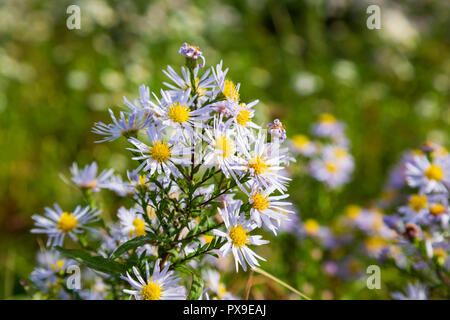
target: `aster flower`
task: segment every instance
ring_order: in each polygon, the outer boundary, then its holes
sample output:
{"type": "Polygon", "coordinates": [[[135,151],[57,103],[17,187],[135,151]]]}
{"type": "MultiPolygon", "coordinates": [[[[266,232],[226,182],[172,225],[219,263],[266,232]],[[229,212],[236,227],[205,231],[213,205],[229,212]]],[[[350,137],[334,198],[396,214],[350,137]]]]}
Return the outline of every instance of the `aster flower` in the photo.
{"type": "Polygon", "coordinates": [[[427,214],[424,219],[426,224],[433,224],[433,223],[441,225],[442,229],[447,229],[449,224],[450,214],[450,209],[448,201],[448,197],[444,194],[435,194],[433,195],[428,195],[428,199],[427,214]]]}
{"type": "Polygon", "coordinates": [[[154,111],[153,108],[154,103],[151,101],[150,88],[142,84],[139,88],[139,95],[138,99],[133,102],[129,101],[127,97],[123,96],[123,101],[130,111],[130,112],[126,114],[135,114],[144,115],[148,117],[150,121],[152,120],[154,121],[157,116],[154,111]]]}
{"type": "Polygon", "coordinates": [[[237,272],[240,264],[245,272],[247,269],[247,263],[252,269],[256,268],[259,264],[256,258],[265,261],[265,259],[261,257],[251,250],[247,245],[262,245],[270,242],[266,240],[262,240],[260,235],[251,236],[249,233],[257,227],[255,223],[250,220],[246,220],[243,213],[239,214],[239,208],[236,203],[223,209],[217,208],[225,224],[226,232],[215,229],[212,232],[217,236],[222,237],[227,239],[227,242],[221,247],[220,252],[222,256],[226,256],[232,251],[235,260],[236,270],[237,272]]]}
{"type": "Polygon", "coordinates": [[[261,127],[257,125],[252,121],[255,112],[252,108],[260,101],[256,100],[248,104],[242,103],[231,103],[227,105],[228,111],[223,113],[231,118],[226,122],[232,122],[240,135],[245,136],[249,138],[253,138],[253,133],[251,132],[251,128],[255,129],[259,129],[261,127]]]}
{"type": "Polygon", "coordinates": [[[232,176],[235,177],[232,167],[238,160],[236,153],[236,146],[235,142],[236,132],[232,128],[229,123],[224,123],[221,116],[214,118],[213,127],[205,129],[205,140],[207,144],[205,151],[205,155],[203,159],[203,163],[205,166],[212,165],[217,166],[223,172],[226,177],[232,176]]]}
{"type": "Polygon", "coordinates": [[[409,196],[408,204],[405,206],[401,206],[398,210],[404,217],[406,221],[415,223],[423,221],[424,218],[428,212],[428,200],[426,195],[417,194],[413,194],[409,196]]]}
{"type": "Polygon", "coordinates": [[[167,262],[162,270],[160,270],[160,258],[155,262],[153,272],[150,274],[148,261],[145,262],[146,274],[146,282],[142,277],[136,267],[132,268],[136,280],[126,271],[126,276],[121,276],[121,278],[129,283],[135,290],[124,289],[123,292],[131,295],[137,300],[182,300],[186,299],[186,289],[182,286],[178,285],[180,278],[176,277],[173,271],[169,271],[170,264],[167,262]]]}
{"type": "MultiPolygon", "coordinates": [[[[215,78],[218,89],[217,93],[223,96],[224,99],[229,103],[239,103],[240,97],[239,90],[240,84],[235,85],[231,80],[226,79],[226,75],[228,71],[228,68],[222,71],[222,60],[216,67],[216,69],[212,68],[213,74],[215,78]]],[[[219,102],[218,105],[223,104],[223,102],[219,102]]]]}
{"type": "Polygon", "coordinates": [[[322,233],[323,233],[325,229],[322,227],[320,225],[315,219],[310,219],[312,218],[305,220],[302,224],[302,229],[304,233],[310,236],[318,236],[322,233]]]}
{"type": "Polygon", "coordinates": [[[39,287],[43,292],[47,293],[49,289],[53,286],[57,285],[59,278],[58,275],[65,272],[63,271],[68,267],[75,264],[74,260],[69,260],[61,257],[59,252],[51,250],[45,250],[43,251],[39,251],[37,255],[38,266],[33,270],[30,276],[31,281],[39,287]]]}
{"type": "Polygon", "coordinates": [[[218,297],[214,299],[225,300],[236,300],[239,298],[226,291],[225,285],[220,280],[220,273],[214,270],[210,269],[207,270],[203,272],[203,276],[205,280],[205,284],[207,288],[215,294],[218,297]]]}
{"type": "Polygon", "coordinates": [[[337,145],[325,145],[322,150],[322,158],[326,161],[334,161],[340,168],[348,173],[352,172],[354,168],[354,162],[353,158],[349,153],[347,149],[337,145]]]}
{"type": "Polygon", "coordinates": [[[252,190],[256,188],[268,188],[273,187],[282,193],[283,193],[287,190],[286,185],[291,179],[282,175],[280,171],[284,168],[279,164],[283,163],[286,156],[285,149],[280,149],[278,144],[270,143],[265,143],[265,137],[260,130],[258,136],[252,144],[238,136],[237,139],[240,153],[242,154],[243,158],[239,158],[239,164],[233,167],[237,170],[241,170],[244,172],[249,172],[251,179],[248,183],[252,190]]]}
{"type": "Polygon", "coordinates": [[[431,163],[425,155],[421,155],[413,157],[412,161],[406,164],[406,179],[409,186],[414,187],[418,187],[420,193],[430,193],[434,192],[439,193],[448,193],[448,187],[450,184],[450,156],[442,157],[438,157],[433,161],[431,163]]]}
{"type": "Polygon", "coordinates": [[[340,162],[333,160],[313,159],[310,164],[310,171],[313,177],[320,181],[325,183],[331,188],[336,188],[346,183],[350,180],[350,175],[347,170],[340,166],[340,162]]]}
{"type": "Polygon", "coordinates": [[[411,283],[407,285],[406,290],[406,294],[400,293],[401,292],[396,292],[392,294],[392,298],[396,299],[397,300],[427,300],[427,295],[425,286],[421,284],[411,284],[411,283]]]}
{"type": "Polygon", "coordinates": [[[193,104],[197,95],[190,97],[191,92],[191,88],[188,88],[185,92],[181,92],[179,96],[173,97],[168,92],[161,91],[162,99],[161,99],[158,111],[162,125],[162,129],[166,127],[170,127],[176,129],[177,135],[187,134],[191,140],[198,135],[194,130],[195,127],[200,128],[204,127],[202,122],[211,118],[209,114],[210,108],[209,106],[204,106],[198,107],[193,104]]]}
{"type": "Polygon", "coordinates": [[[89,165],[86,165],[83,169],[79,169],[77,164],[74,162],[71,168],[72,180],[79,188],[84,189],[89,189],[94,192],[98,192],[102,188],[107,188],[109,183],[109,179],[112,175],[114,171],[113,169],[105,170],[102,171],[98,177],[97,175],[98,167],[96,162],[94,162],[89,165]]]}
{"type": "Polygon", "coordinates": [[[312,131],[317,137],[331,138],[336,135],[342,136],[343,129],[343,125],[341,122],[337,121],[335,117],[332,115],[328,113],[323,113],[325,114],[320,115],[318,123],[316,123],[313,127],[312,131]]]}
{"type": "Polygon", "coordinates": [[[251,217],[260,228],[262,224],[270,230],[276,235],[277,227],[273,222],[276,221],[279,228],[282,221],[289,220],[288,214],[294,212],[285,208],[287,206],[291,206],[292,204],[288,202],[280,201],[279,200],[285,199],[290,196],[287,194],[276,196],[270,196],[273,190],[274,189],[269,189],[265,191],[261,190],[256,190],[252,192],[249,196],[249,201],[252,206],[250,210],[251,217]]]}
{"type": "MultiPolygon", "coordinates": [[[[163,70],[163,72],[174,84],[169,83],[165,82],[163,84],[169,87],[168,93],[173,97],[176,97],[183,93],[190,88],[192,93],[194,89],[191,84],[191,77],[190,70],[184,67],[181,68],[181,76],[177,73],[175,71],[172,67],[168,66],[167,70],[163,70]]],[[[198,95],[199,99],[204,100],[203,98],[208,97],[212,94],[212,91],[215,87],[214,83],[215,79],[211,74],[210,76],[211,70],[207,69],[201,77],[199,77],[199,68],[192,69],[195,89],[196,94],[198,95]]]]}
{"type": "Polygon", "coordinates": [[[290,141],[290,144],[291,148],[295,154],[299,154],[305,156],[305,157],[309,157],[311,156],[317,152],[317,148],[315,144],[306,136],[305,135],[297,134],[298,135],[294,135],[290,141]]]}
{"type": "Polygon", "coordinates": [[[102,122],[96,122],[91,132],[106,136],[104,139],[96,141],[98,143],[108,141],[114,141],[122,136],[127,137],[132,136],[136,136],[138,132],[148,126],[151,120],[151,119],[148,113],[143,112],[125,113],[121,110],[119,119],[116,119],[112,110],[110,108],[109,110],[113,123],[109,124],[106,124],[102,122]]]}
{"type": "Polygon", "coordinates": [[[77,240],[76,235],[82,233],[86,230],[94,230],[86,226],[88,224],[97,221],[100,212],[95,209],[91,209],[87,206],[83,208],[81,206],[77,206],[73,212],[67,212],[62,210],[58,204],[54,204],[54,209],[46,207],[44,216],[38,215],[33,215],[32,218],[35,222],[36,228],[31,229],[31,233],[43,234],[47,234],[48,236],[47,246],[51,245],[54,246],[61,246],[66,235],[70,236],[75,241],[77,240]]]}
{"type": "Polygon", "coordinates": [[[121,233],[130,238],[141,236],[146,234],[146,232],[150,230],[146,225],[145,219],[142,214],[138,212],[137,208],[132,208],[128,209],[121,207],[118,211],[117,215],[119,219],[120,223],[121,233]]]}
{"type": "Polygon", "coordinates": [[[155,126],[151,126],[147,131],[147,135],[151,145],[147,145],[135,138],[130,138],[129,142],[133,144],[136,148],[126,148],[133,152],[139,153],[142,155],[131,158],[134,160],[144,160],[136,170],[139,171],[142,169],[152,175],[156,172],[159,174],[163,173],[168,174],[172,174],[177,177],[181,177],[181,174],[175,165],[184,165],[186,166],[190,164],[190,160],[183,158],[185,149],[180,144],[177,140],[173,138],[168,141],[162,138],[161,133],[155,126]]]}

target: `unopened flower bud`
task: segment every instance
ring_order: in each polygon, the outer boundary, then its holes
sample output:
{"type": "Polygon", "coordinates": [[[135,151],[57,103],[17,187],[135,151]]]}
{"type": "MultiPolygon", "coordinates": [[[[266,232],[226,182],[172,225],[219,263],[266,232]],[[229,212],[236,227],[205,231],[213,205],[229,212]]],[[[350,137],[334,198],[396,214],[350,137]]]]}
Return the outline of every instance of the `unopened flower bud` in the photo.
{"type": "Polygon", "coordinates": [[[412,241],[417,238],[419,237],[420,232],[420,228],[416,225],[412,223],[407,223],[405,229],[405,234],[404,232],[405,237],[412,241]]]}
{"type": "Polygon", "coordinates": [[[269,132],[272,137],[276,137],[282,141],[284,141],[286,138],[286,132],[285,128],[279,119],[275,119],[273,123],[270,123],[268,124],[269,132]]]}
{"type": "Polygon", "coordinates": [[[205,64],[205,59],[202,54],[199,47],[195,46],[192,46],[186,43],[183,43],[179,50],[179,54],[185,55],[186,59],[186,64],[188,68],[193,69],[197,66],[198,62],[197,59],[201,58],[203,62],[203,64],[199,64],[199,68],[203,68],[205,64]]]}

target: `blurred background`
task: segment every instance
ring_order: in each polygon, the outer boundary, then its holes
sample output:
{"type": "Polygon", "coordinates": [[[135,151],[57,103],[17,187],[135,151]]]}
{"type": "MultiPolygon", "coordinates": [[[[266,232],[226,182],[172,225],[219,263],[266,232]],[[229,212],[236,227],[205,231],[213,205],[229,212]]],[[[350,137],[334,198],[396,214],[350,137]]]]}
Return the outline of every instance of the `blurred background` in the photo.
{"type": "MultiPolygon", "coordinates": [[[[328,111],[344,122],[356,165],[352,181],[341,190],[325,194],[327,207],[321,217],[314,212],[321,190],[316,194],[302,192],[302,181],[295,181],[291,187],[292,200],[297,204],[302,217],[313,217],[324,224],[350,203],[367,204],[379,196],[389,171],[406,149],[415,148],[429,138],[448,147],[450,120],[450,35],[449,2],[437,0],[374,1],[348,0],[323,1],[277,0],[195,1],[93,0],[77,1],[1,0],[0,8],[0,299],[24,296],[20,283],[33,269],[38,242],[28,231],[32,226],[31,214],[43,212],[43,207],[55,203],[74,207],[82,195],[62,181],[61,176],[69,177],[69,168],[74,160],[83,166],[95,160],[101,168],[111,167],[122,173],[133,165],[123,151],[124,143],[94,144],[98,137],[90,131],[95,121],[109,121],[108,107],[119,111],[124,95],[133,101],[138,95],[138,86],[145,83],[158,92],[166,78],[160,70],[170,64],[177,70],[185,61],[177,52],[183,41],[200,46],[208,65],[214,65],[223,60],[232,81],[241,83],[241,98],[245,101],[259,100],[257,122],[261,123],[280,118],[286,126],[288,134],[307,133],[319,114],[328,111]],[[81,30],[69,30],[66,26],[67,6],[77,4],[81,10],[81,30]],[[381,30],[368,30],[366,9],[372,3],[381,7],[381,30]]],[[[388,297],[385,290],[367,290],[363,281],[344,281],[324,277],[319,268],[321,253],[311,242],[299,243],[292,254],[289,235],[273,239],[271,263],[263,265],[269,271],[315,298],[372,299],[388,297]]],[[[290,298],[287,291],[257,278],[253,298],[290,298]]],[[[242,294],[242,286],[238,279],[228,284],[230,291],[242,294]]],[[[393,271],[388,278],[397,282],[398,275],[393,271]]]]}

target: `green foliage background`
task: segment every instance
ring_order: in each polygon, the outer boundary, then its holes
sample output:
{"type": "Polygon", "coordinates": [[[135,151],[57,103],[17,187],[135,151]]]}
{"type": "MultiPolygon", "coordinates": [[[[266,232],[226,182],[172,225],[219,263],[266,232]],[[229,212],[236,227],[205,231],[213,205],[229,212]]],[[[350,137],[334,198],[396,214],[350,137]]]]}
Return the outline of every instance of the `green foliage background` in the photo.
{"type": "MultiPolygon", "coordinates": [[[[108,121],[107,107],[119,110],[124,95],[131,99],[137,98],[139,84],[145,83],[158,92],[166,78],[160,70],[170,64],[177,69],[184,61],[176,52],[184,41],[200,46],[209,65],[216,65],[222,58],[232,80],[241,83],[241,96],[244,102],[259,98],[257,117],[260,123],[279,117],[287,127],[288,135],[307,132],[320,113],[329,111],[345,122],[356,166],[352,182],[341,190],[331,193],[317,185],[306,185],[298,179],[291,186],[292,199],[299,206],[302,217],[313,217],[325,225],[349,203],[367,204],[379,195],[388,172],[406,149],[415,148],[429,138],[448,147],[450,117],[449,90],[450,85],[449,6],[445,1],[334,1],[264,0],[226,1],[210,0],[188,1],[166,1],[72,0],[66,1],[4,0],[0,5],[0,298],[22,297],[23,293],[20,283],[32,270],[38,244],[35,237],[29,234],[32,223],[30,216],[55,202],[71,207],[81,199],[81,195],[62,181],[59,174],[69,177],[68,169],[74,160],[83,165],[96,160],[102,168],[111,167],[120,172],[135,165],[122,152],[123,144],[93,144],[97,138],[90,130],[96,120],[108,121]],[[373,3],[381,5],[382,30],[368,30],[366,8],[373,3]],[[81,7],[81,30],[68,30],[66,8],[73,3],[81,7]]],[[[330,291],[333,298],[387,298],[386,290],[376,293],[369,292],[361,281],[348,284],[330,282],[321,276],[317,262],[309,254],[314,245],[308,242],[297,244],[294,255],[290,255],[292,239],[284,236],[272,240],[268,253],[273,262],[263,265],[269,271],[299,288],[313,286],[312,298],[323,298],[324,289],[330,291]]],[[[264,284],[255,285],[255,297],[288,298],[287,291],[264,284]]],[[[228,286],[242,295],[246,274],[228,286]]],[[[387,272],[387,280],[397,281],[398,274],[387,272]]],[[[105,215],[113,215],[113,207],[106,205],[105,215]]]]}

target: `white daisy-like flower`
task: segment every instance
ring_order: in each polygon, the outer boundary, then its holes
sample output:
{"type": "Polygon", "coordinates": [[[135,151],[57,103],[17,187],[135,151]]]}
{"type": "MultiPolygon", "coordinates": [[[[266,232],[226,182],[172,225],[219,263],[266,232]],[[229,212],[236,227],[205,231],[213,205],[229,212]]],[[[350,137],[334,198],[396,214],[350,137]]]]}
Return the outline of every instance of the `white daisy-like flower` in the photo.
{"type": "Polygon", "coordinates": [[[217,68],[212,68],[213,73],[218,90],[215,91],[216,97],[222,101],[214,103],[215,109],[220,113],[222,113],[226,116],[230,115],[229,110],[229,105],[232,104],[239,103],[240,99],[239,88],[240,88],[240,84],[235,85],[231,80],[226,79],[226,75],[228,71],[228,67],[224,72],[222,69],[222,61],[215,67],[217,68]]]}
{"type": "Polygon", "coordinates": [[[426,156],[422,155],[416,155],[410,162],[406,163],[406,179],[409,186],[414,187],[418,187],[420,193],[448,193],[448,189],[450,185],[450,156],[442,157],[437,157],[434,161],[430,162],[426,156]]]}
{"type": "Polygon", "coordinates": [[[232,122],[240,135],[252,138],[253,136],[251,129],[260,129],[260,126],[256,125],[252,120],[254,116],[255,112],[252,108],[260,101],[256,100],[248,104],[242,103],[230,103],[227,107],[230,111],[226,113],[232,117],[226,122],[232,122]]]}
{"type": "Polygon", "coordinates": [[[104,170],[97,176],[98,167],[96,162],[94,162],[89,165],[86,165],[83,169],[79,169],[77,164],[74,162],[70,170],[72,175],[72,180],[79,188],[84,189],[89,189],[94,192],[98,192],[102,188],[107,188],[109,182],[109,178],[113,175],[114,169],[104,170]]]}
{"type": "Polygon", "coordinates": [[[139,86],[139,93],[140,95],[138,99],[133,102],[129,101],[124,95],[123,99],[124,103],[130,110],[132,114],[141,114],[148,115],[151,119],[155,120],[155,114],[152,107],[155,104],[151,100],[150,91],[149,87],[144,85],[139,86]]]}
{"type": "MultiPolygon", "coordinates": [[[[214,294],[218,297],[213,299],[226,300],[236,300],[239,298],[235,296],[228,292],[224,284],[220,280],[220,273],[214,270],[210,269],[209,269],[202,273],[205,280],[205,284],[208,289],[214,293],[214,294]]],[[[208,299],[209,301],[209,297],[208,295],[208,299]]]]}
{"type": "Polygon", "coordinates": [[[236,131],[232,129],[231,124],[222,122],[222,116],[214,117],[213,128],[207,128],[205,131],[205,140],[207,144],[203,163],[205,166],[212,165],[219,167],[225,175],[227,177],[231,176],[236,177],[232,168],[234,164],[238,162],[238,158],[236,156],[236,145],[235,143],[236,131]]]}
{"type": "Polygon", "coordinates": [[[130,238],[141,236],[146,234],[146,232],[150,230],[147,226],[144,218],[142,214],[138,212],[136,208],[127,209],[123,207],[120,207],[117,214],[120,222],[120,227],[122,234],[130,238]]]}
{"type": "Polygon", "coordinates": [[[173,271],[169,271],[170,264],[167,261],[162,271],[160,268],[160,258],[154,263],[154,268],[152,273],[150,274],[148,262],[145,262],[146,274],[146,282],[142,277],[136,267],[132,268],[134,274],[136,279],[134,279],[127,271],[126,276],[121,276],[121,278],[129,283],[135,290],[124,289],[123,292],[131,295],[137,300],[182,300],[186,299],[186,289],[178,284],[181,279],[175,275],[173,271]]]}
{"type": "Polygon", "coordinates": [[[341,169],[350,173],[354,168],[354,162],[353,158],[350,154],[347,149],[337,145],[325,145],[322,150],[322,156],[325,161],[332,161],[336,162],[341,169]]]}
{"type": "Polygon", "coordinates": [[[178,140],[173,138],[167,141],[163,139],[161,130],[156,128],[155,126],[151,126],[147,131],[147,135],[151,145],[147,145],[135,138],[129,138],[129,142],[133,144],[136,148],[126,148],[133,152],[139,153],[142,155],[131,158],[134,160],[144,160],[135,171],[139,171],[142,169],[152,175],[156,172],[159,174],[165,173],[166,174],[172,174],[177,177],[181,177],[181,174],[175,165],[182,165],[186,166],[190,165],[190,160],[183,156],[186,154],[191,154],[180,143],[178,140]]]}
{"type": "MultiPolygon", "coordinates": [[[[167,66],[167,70],[163,70],[163,72],[169,79],[173,81],[175,85],[165,82],[162,83],[170,88],[169,93],[172,97],[180,96],[180,91],[184,93],[189,87],[193,91],[194,89],[191,84],[190,70],[184,67],[181,68],[181,77],[171,66],[167,66]]],[[[199,78],[199,67],[196,67],[193,71],[193,78],[195,82],[194,85],[199,99],[202,100],[212,94],[212,91],[215,86],[214,83],[215,79],[211,74],[210,76],[211,70],[207,69],[203,75],[199,78]]]]}
{"type": "Polygon", "coordinates": [[[237,272],[240,264],[245,272],[247,269],[247,264],[253,269],[259,266],[257,259],[265,261],[265,259],[258,255],[249,248],[248,245],[262,245],[270,242],[266,240],[262,240],[260,235],[250,235],[250,232],[257,227],[253,221],[245,219],[244,213],[239,214],[239,203],[237,202],[222,209],[218,208],[219,213],[223,219],[226,229],[226,233],[214,228],[213,233],[217,236],[226,238],[227,242],[221,247],[220,252],[222,256],[226,256],[232,251],[235,260],[236,270],[237,272]]]}
{"type": "Polygon", "coordinates": [[[426,286],[419,284],[411,284],[411,283],[407,285],[406,290],[406,294],[405,294],[398,292],[394,292],[391,297],[397,300],[427,300],[426,286]]]}
{"type": "Polygon", "coordinates": [[[292,151],[296,154],[298,154],[302,155],[306,157],[310,157],[316,153],[318,152],[317,147],[314,142],[310,140],[307,136],[300,134],[298,134],[293,136],[291,140],[289,140],[292,151]]]}
{"type": "Polygon", "coordinates": [[[252,189],[261,188],[267,189],[273,186],[276,189],[282,193],[284,193],[287,189],[286,185],[291,179],[281,174],[283,168],[280,164],[285,161],[287,149],[281,149],[277,143],[266,143],[263,131],[260,131],[258,136],[252,144],[238,135],[237,138],[240,154],[241,152],[244,158],[239,158],[239,164],[233,167],[237,170],[240,170],[244,172],[249,172],[251,178],[248,184],[252,189]]]}
{"type": "Polygon", "coordinates": [[[291,206],[292,204],[288,202],[280,201],[279,200],[285,199],[290,196],[287,194],[276,196],[270,196],[273,190],[272,188],[265,191],[259,189],[252,192],[249,196],[249,202],[252,206],[250,210],[251,217],[260,228],[263,224],[276,235],[277,230],[281,223],[289,219],[288,214],[294,212],[285,208],[287,206],[291,206]],[[276,220],[277,225],[273,224],[276,220]]]}
{"type": "Polygon", "coordinates": [[[136,136],[138,132],[148,126],[151,120],[149,113],[142,112],[125,113],[121,110],[119,119],[116,119],[115,115],[110,108],[109,110],[113,123],[109,124],[106,124],[102,122],[96,122],[92,131],[97,134],[107,136],[103,139],[95,142],[98,143],[108,141],[113,141],[123,136],[126,137],[132,136],[136,136]]]}
{"type": "Polygon", "coordinates": [[[333,160],[316,159],[310,162],[310,171],[312,176],[319,181],[326,183],[330,188],[336,188],[346,183],[350,180],[350,172],[342,167],[340,162],[333,160]]]}
{"type": "Polygon", "coordinates": [[[413,194],[409,196],[408,205],[399,207],[398,211],[404,216],[405,220],[409,222],[416,223],[421,222],[429,211],[428,208],[428,200],[426,195],[420,194],[413,194]]]}
{"type": "Polygon", "coordinates": [[[96,231],[93,229],[85,225],[97,221],[100,211],[95,209],[91,209],[87,206],[83,208],[81,206],[77,206],[73,212],[67,212],[62,210],[58,204],[54,204],[54,210],[48,207],[45,208],[45,216],[37,215],[33,215],[32,218],[35,222],[36,228],[31,229],[31,233],[42,234],[47,234],[48,236],[47,246],[62,246],[64,239],[66,235],[70,236],[76,242],[76,234],[82,233],[86,230],[96,231]]]}
{"type": "Polygon", "coordinates": [[[160,115],[159,119],[163,126],[161,129],[168,126],[172,128],[176,129],[177,134],[187,134],[191,139],[199,134],[195,132],[194,128],[201,128],[204,126],[203,122],[211,118],[210,113],[210,106],[204,105],[198,108],[194,103],[194,102],[198,94],[190,98],[191,92],[191,88],[189,88],[185,91],[180,93],[180,95],[173,97],[167,92],[161,91],[162,98],[157,110],[160,115]]]}
{"type": "Polygon", "coordinates": [[[429,224],[438,223],[443,229],[447,229],[449,224],[450,216],[450,208],[448,204],[449,200],[446,194],[436,194],[432,195],[428,195],[428,208],[427,213],[425,217],[425,223],[429,224]]]}
{"type": "Polygon", "coordinates": [[[65,269],[71,265],[76,263],[72,260],[68,260],[60,256],[59,252],[55,251],[45,250],[39,252],[37,256],[38,266],[31,272],[30,278],[43,292],[47,292],[50,287],[58,284],[58,273],[64,272],[65,269]]]}
{"type": "Polygon", "coordinates": [[[313,126],[312,131],[314,135],[321,137],[327,138],[331,138],[336,135],[342,135],[344,127],[342,123],[338,121],[333,115],[328,113],[325,113],[320,115],[318,122],[313,126]]]}

